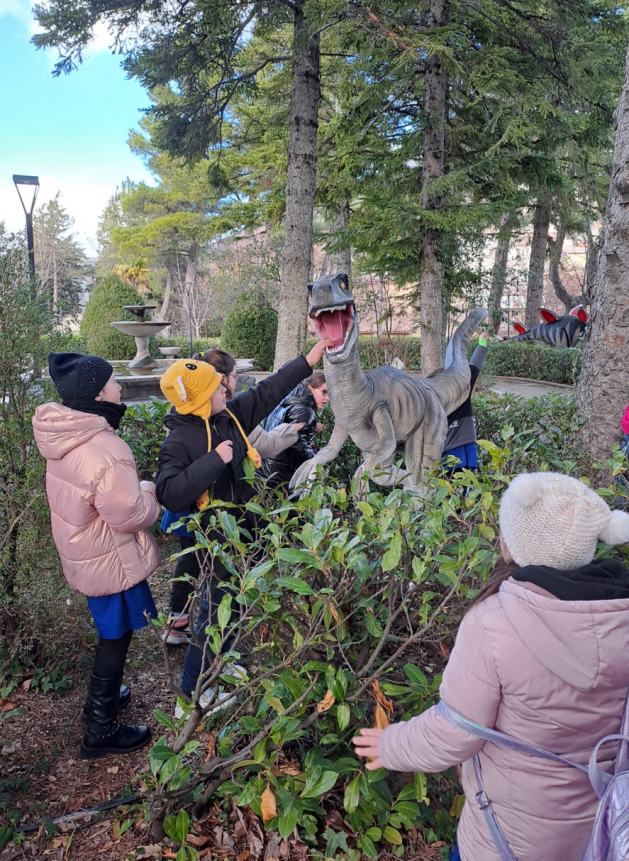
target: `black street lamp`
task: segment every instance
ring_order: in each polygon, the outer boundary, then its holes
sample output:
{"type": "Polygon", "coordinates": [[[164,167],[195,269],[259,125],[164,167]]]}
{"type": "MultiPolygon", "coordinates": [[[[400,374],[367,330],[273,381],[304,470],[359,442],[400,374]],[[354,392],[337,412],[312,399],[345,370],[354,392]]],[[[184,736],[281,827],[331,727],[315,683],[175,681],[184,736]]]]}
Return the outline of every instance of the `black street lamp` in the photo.
{"type": "Polygon", "coordinates": [[[35,285],[35,261],[34,246],[33,223],[33,213],[36,199],[39,188],[39,179],[37,176],[17,175],[13,175],[13,180],[17,190],[26,218],[27,242],[28,251],[29,269],[31,280],[35,285]],[[25,197],[22,196],[21,186],[23,188],[25,197]],[[27,193],[31,195],[30,201],[27,196],[27,193]],[[26,206],[30,202],[30,207],[26,206]]]}

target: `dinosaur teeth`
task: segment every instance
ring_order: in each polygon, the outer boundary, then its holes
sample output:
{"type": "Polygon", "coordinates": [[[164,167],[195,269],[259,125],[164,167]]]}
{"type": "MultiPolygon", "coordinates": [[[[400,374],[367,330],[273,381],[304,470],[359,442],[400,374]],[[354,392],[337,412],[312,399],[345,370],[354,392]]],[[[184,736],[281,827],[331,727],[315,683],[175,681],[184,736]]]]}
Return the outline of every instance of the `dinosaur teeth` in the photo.
{"type": "Polygon", "coordinates": [[[326,312],[330,312],[343,311],[347,309],[347,305],[338,306],[330,307],[326,307],[318,309],[312,312],[312,316],[317,317],[321,314],[326,312]]]}

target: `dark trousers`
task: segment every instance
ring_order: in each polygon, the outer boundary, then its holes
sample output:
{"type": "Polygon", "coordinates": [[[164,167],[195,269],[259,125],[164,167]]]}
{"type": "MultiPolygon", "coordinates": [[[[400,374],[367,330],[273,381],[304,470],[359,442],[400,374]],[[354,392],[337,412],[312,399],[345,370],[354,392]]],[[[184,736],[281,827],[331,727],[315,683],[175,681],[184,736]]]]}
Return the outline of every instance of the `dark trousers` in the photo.
{"type": "MultiPolygon", "coordinates": [[[[181,681],[181,689],[185,694],[190,695],[196,686],[199,675],[206,671],[215,654],[208,647],[204,661],[203,648],[206,639],[205,628],[216,621],[218,606],[225,592],[216,576],[219,571],[215,571],[214,576],[204,582],[199,601],[199,607],[194,626],[194,634],[201,647],[197,647],[193,641],[188,646],[184,662],[181,681]]],[[[227,650],[228,644],[224,643],[223,648],[227,650]]],[[[227,577],[227,572],[223,570],[227,577]]]]}
{"type": "MultiPolygon", "coordinates": [[[[189,582],[185,580],[176,580],[171,584],[170,603],[170,611],[174,614],[181,614],[186,610],[190,596],[196,587],[196,581],[199,575],[199,565],[196,553],[189,553],[180,557],[176,561],[173,577],[176,578],[188,575],[194,582],[189,582]]],[[[179,538],[181,551],[193,546],[197,542],[193,537],[183,536],[179,538]]]]}

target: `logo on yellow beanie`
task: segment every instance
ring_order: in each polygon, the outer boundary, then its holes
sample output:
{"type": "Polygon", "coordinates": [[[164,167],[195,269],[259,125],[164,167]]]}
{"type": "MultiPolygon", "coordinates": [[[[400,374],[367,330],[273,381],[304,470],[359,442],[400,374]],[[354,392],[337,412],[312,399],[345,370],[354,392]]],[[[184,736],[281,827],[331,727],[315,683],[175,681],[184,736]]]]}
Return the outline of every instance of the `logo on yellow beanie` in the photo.
{"type": "Polygon", "coordinates": [[[177,412],[183,415],[191,414],[207,403],[222,382],[222,375],[218,373],[214,367],[202,361],[193,361],[189,359],[180,359],[173,363],[165,372],[160,379],[160,388],[165,397],[175,408],[177,412]]]}

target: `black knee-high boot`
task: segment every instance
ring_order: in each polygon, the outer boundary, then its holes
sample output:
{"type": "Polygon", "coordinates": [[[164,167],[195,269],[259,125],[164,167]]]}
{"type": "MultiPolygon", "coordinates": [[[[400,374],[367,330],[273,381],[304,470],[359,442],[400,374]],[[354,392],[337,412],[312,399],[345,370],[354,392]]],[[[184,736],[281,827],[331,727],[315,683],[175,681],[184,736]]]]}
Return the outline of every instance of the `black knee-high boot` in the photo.
{"type": "Polygon", "coordinates": [[[125,661],[132,635],[130,630],[117,640],[100,638],[96,648],[93,672],[90,679],[88,698],[83,712],[86,730],[81,747],[81,755],[85,758],[95,758],[111,753],[129,753],[139,749],[150,741],[151,731],[146,725],[126,726],[119,724],[118,718],[122,697],[121,683],[125,661]]]}
{"type": "Polygon", "coordinates": [[[81,747],[81,757],[86,758],[97,758],[111,753],[116,754],[130,753],[143,747],[151,740],[151,729],[145,725],[131,726],[122,725],[118,722],[120,687],[119,675],[113,678],[101,678],[92,674],[90,681],[86,722],[86,730],[81,747]]]}

